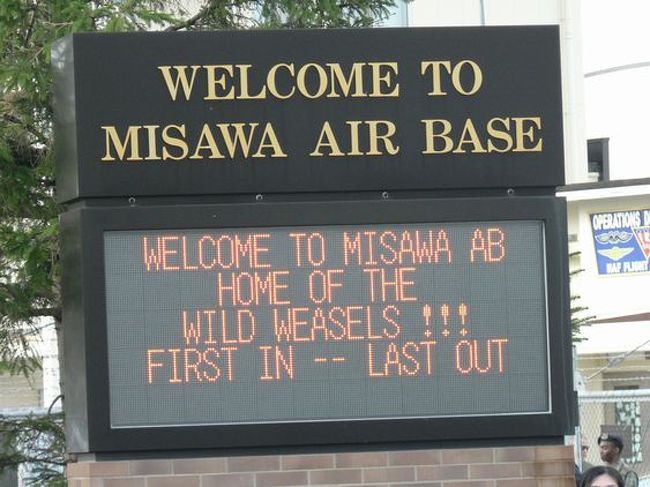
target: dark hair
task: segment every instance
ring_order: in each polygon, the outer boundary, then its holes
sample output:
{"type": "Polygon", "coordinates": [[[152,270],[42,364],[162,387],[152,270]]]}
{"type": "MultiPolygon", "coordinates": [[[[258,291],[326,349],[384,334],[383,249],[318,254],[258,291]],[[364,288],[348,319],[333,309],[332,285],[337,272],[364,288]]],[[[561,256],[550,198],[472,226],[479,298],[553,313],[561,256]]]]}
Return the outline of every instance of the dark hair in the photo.
{"type": "Polygon", "coordinates": [[[611,434],[605,433],[600,435],[597,442],[599,446],[602,442],[610,442],[618,448],[620,453],[622,452],[624,447],[624,443],[622,437],[615,434],[611,434]]]}
{"type": "Polygon", "coordinates": [[[598,477],[602,475],[608,475],[613,478],[616,482],[618,487],[624,487],[624,481],[619,472],[615,468],[608,466],[595,466],[586,471],[582,480],[581,487],[591,487],[592,482],[598,477]]]}

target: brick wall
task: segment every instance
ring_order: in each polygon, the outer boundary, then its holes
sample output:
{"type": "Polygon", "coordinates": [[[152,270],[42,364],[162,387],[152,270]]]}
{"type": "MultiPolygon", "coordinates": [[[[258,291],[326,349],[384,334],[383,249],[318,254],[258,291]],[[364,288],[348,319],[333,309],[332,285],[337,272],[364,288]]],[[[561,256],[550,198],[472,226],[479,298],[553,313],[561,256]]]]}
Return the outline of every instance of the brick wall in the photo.
{"type": "Polygon", "coordinates": [[[575,487],[573,452],[572,447],[553,446],[549,447],[527,447],[406,451],[267,456],[90,462],[70,463],[68,469],[69,487],[281,487],[285,486],[390,487],[575,487]]]}

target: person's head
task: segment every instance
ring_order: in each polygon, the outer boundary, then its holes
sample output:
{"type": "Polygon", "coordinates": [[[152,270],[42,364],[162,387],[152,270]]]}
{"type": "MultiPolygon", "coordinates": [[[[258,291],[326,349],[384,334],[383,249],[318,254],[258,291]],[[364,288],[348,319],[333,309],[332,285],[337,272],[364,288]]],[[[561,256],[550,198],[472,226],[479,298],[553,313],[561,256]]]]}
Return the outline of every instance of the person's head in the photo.
{"type": "Polygon", "coordinates": [[[623,441],[621,437],[617,435],[604,433],[598,439],[599,450],[601,459],[608,464],[614,464],[619,460],[623,447],[623,441]]]}
{"type": "Polygon", "coordinates": [[[606,466],[596,466],[589,469],[584,475],[581,485],[581,487],[624,487],[624,483],[623,479],[618,471],[612,467],[606,466]]]}

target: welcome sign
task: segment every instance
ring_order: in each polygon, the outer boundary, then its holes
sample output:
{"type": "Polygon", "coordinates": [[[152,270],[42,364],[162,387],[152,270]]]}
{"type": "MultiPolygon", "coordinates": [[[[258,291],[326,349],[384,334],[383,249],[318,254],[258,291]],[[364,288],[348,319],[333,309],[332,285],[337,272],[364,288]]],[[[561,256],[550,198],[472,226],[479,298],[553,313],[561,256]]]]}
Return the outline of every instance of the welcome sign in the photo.
{"type": "Polygon", "coordinates": [[[91,196],[187,195],[212,194],[475,188],[554,187],[564,183],[558,30],[555,26],[536,27],[272,31],[180,33],[74,34],[54,49],[57,100],[64,101],[57,119],[59,179],[57,193],[61,202],[91,196]]]}
{"type": "Polygon", "coordinates": [[[54,47],[58,200],[70,205],[61,218],[62,301],[65,326],[66,418],[70,451],[91,452],[216,449],[222,453],[281,448],[309,449],[391,445],[442,445],[476,442],[510,444],[561,441],[573,423],[565,202],[551,195],[563,181],[562,118],[557,27],[535,27],[90,34],[73,35],[54,47]]]}

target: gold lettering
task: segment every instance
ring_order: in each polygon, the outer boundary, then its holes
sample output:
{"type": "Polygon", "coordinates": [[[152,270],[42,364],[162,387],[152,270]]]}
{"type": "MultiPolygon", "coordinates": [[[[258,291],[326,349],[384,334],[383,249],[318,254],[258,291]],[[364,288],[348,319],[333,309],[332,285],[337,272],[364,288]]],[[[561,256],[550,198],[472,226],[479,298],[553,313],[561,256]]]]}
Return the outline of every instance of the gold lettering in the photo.
{"type": "Polygon", "coordinates": [[[425,126],[425,135],[426,147],[422,154],[442,154],[450,152],[453,148],[453,140],[447,135],[451,132],[452,126],[448,120],[442,119],[432,119],[428,120],[420,120],[425,126]],[[441,150],[437,150],[435,143],[436,139],[440,139],[444,142],[444,146],[441,150]],[[434,125],[442,125],[442,130],[438,133],[434,132],[434,125]]]}
{"type": "Polygon", "coordinates": [[[248,71],[252,65],[246,65],[237,65],[236,66],[240,73],[240,92],[239,99],[266,99],[266,87],[262,87],[257,95],[251,96],[249,93],[248,75],[248,71]]]}
{"type": "Polygon", "coordinates": [[[184,95],[186,100],[189,100],[191,95],[196,74],[200,66],[196,65],[189,66],[192,69],[191,78],[188,80],[186,71],[188,66],[178,65],[174,66],[159,66],[158,68],[162,73],[165,82],[169,93],[173,101],[176,101],[178,93],[179,84],[182,86],[184,95]],[[176,70],[176,77],[174,80],[171,73],[171,69],[176,70]]]}
{"type": "Polygon", "coordinates": [[[450,61],[423,61],[421,64],[421,75],[425,75],[428,68],[431,68],[432,74],[432,91],[426,93],[430,96],[440,96],[448,94],[444,90],[443,92],[441,85],[441,75],[440,68],[443,66],[449,75],[452,71],[450,61]]]}
{"type": "Polygon", "coordinates": [[[130,146],[130,156],[126,159],[131,161],[142,160],[139,153],[139,132],[142,127],[140,126],[129,126],[125,135],[124,142],[121,141],[115,126],[104,126],[100,127],[105,131],[105,154],[101,161],[114,161],[115,159],[112,154],[111,146],[114,148],[119,160],[124,160],[128,146],[130,146]]]}
{"type": "Polygon", "coordinates": [[[256,158],[260,158],[265,157],[262,150],[269,148],[273,150],[271,157],[274,158],[287,157],[287,153],[284,153],[271,123],[267,123],[265,126],[264,132],[262,135],[262,139],[258,147],[257,152],[251,157],[256,158]]]}
{"type": "Polygon", "coordinates": [[[467,60],[463,60],[454,66],[452,73],[452,83],[455,89],[460,93],[467,96],[475,94],[481,87],[483,78],[481,69],[475,61],[467,60]],[[467,92],[461,84],[460,75],[462,69],[464,65],[468,65],[472,68],[474,80],[472,88],[467,92]]]}
{"type": "Polygon", "coordinates": [[[440,96],[447,95],[447,92],[442,89],[442,67],[449,74],[451,74],[451,81],[454,88],[458,93],[465,95],[473,95],[480,89],[483,79],[482,71],[476,62],[469,60],[463,60],[453,66],[449,60],[443,61],[424,61],[420,63],[421,71],[421,75],[425,75],[431,67],[431,79],[432,87],[431,91],[426,94],[429,96],[440,96]],[[472,87],[466,90],[461,83],[461,72],[466,65],[472,69],[473,77],[472,87]]]}
{"type": "Polygon", "coordinates": [[[232,80],[233,74],[233,65],[204,65],[203,67],[207,73],[207,85],[208,93],[206,97],[203,98],[206,100],[229,100],[235,98],[234,87],[231,85],[229,90],[224,94],[218,94],[216,87],[221,88],[220,92],[226,92],[228,85],[227,81],[232,80]],[[222,72],[218,77],[217,70],[222,70],[226,73],[222,72]],[[226,79],[226,74],[230,78],[226,79]]]}
{"type": "Polygon", "coordinates": [[[280,68],[284,68],[288,71],[292,78],[295,76],[295,71],[293,63],[289,64],[281,63],[273,66],[269,71],[267,78],[267,84],[270,94],[279,99],[287,99],[293,96],[295,92],[295,86],[293,86],[287,95],[280,94],[277,88],[276,81],[276,73],[280,68]]]}
{"type": "Polygon", "coordinates": [[[372,62],[367,64],[372,67],[372,91],[369,96],[372,97],[399,97],[399,83],[394,80],[393,75],[397,76],[398,72],[398,64],[395,62],[372,62]],[[382,86],[389,90],[393,87],[392,91],[382,92],[382,86]]]}
{"type": "Polygon", "coordinates": [[[364,154],[360,151],[359,138],[359,126],[364,122],[360,121],[347,121],[346,123],[350,128],[350,143],[351,147],[349,152],[347,152],[347,155],[352,156],[359,156],[364,154]]]}
{"type": "Polygon", "coordinates": [[[301,67],[298,72],[297,79],[298,88],[301,94],[308,98],[313,99],[321,97],[327,89],[328,84],[326,71],[319,65],[315,63],[308,63],[301,67]],[[318,77],[318,88],[315,93],[310,93],[306,83],[306,77],[309,69],[315,70],[318,77]]]}
{"type": "Polygon", "coordinates": [[[464,153],[467,151],[463,149],[463,144],[473,144],[473,149],[469,152],[476,153],[483,153],[487,152],[482,145],[473,123],[471,119],[468,118],[465,123],[460,139],[456,148],[453,152],[456,153],[464,153]]]}
{"type": "Polygon", "coordinates": [[[369,124],[369,132],[370,148],[366,155],[382,155],[384,152],[379,151],[378,144],[379,140],[383,141],[386,152],[391,155],[399,154],[399,146],[395,146],[390,139],[396,132],[396,128],[395,124],[389,121],[369,121],[365,123],[369,124]],[[380,125],[386,128],[386,133],[380,136],[377,129],[380,125]]]}
{"type": "Polygon", "coordinates": [[[250,129],[247,137],[245,132],[243,123],[234,123],[232,124],[217,124],[217,126],[221,132],[225,144],[231,158],[235,158],[237,150],[237,146],[241,145],[242,154],[244,158],[248,158],[251,144],[256,127],[260,124],[256,123],[252,123],[246,124],[250,129]],[[235,127],[235,138],[231,137],[230,127],[235,127]]]}
{"type": "Polygon", "coordinates": [[[157,125],[148,125],[142,127],[147,129],[148,143],[149,152],[145,160],[156,160],[161,159],[157,151],[157,129],[160,127],[157,125]]]}
{"type": "Polygon", "coordinates": [[[513,146],[513,139],[509,133],[510,127],[510,118],[492,118],[487,125],[487,131],[489,136],[495,139],[503,141],[506,143],[505,148],[498,148],[492,141],[492,139],[488,139],[487,144],[488,152],[493,152],[504,153],[510,151],[513,146]],[[500,123],[506,130],[500,130],[495,127],[495,123],[500,123]]]}
{"type": "Polygon", "coordinates": [[[543,148],[543,138],[538,138],[537,143],[531,147],[525,147],[525,138],[533,144],[535,141],[535,136],[534,132],[535,128],[539,130],[541,129],[541,117],[512,117],[515,124],[515,131],[516,143],[513,152],[542,152],[543,148]],[[524,124],[528,122],[532,123],[526,130],[524,124]]]}
{"type": "Polygon", "coordinates": [[[337,82],[341,89],[343,96],[348,97],[353,83],[354,83],[354,90],[351,96],[354,97],[362,97],[366,95],[363,89],[363,67],[366,63],[354,63],[350,71],[349,77],[346,79],[342,69],[338,63],[327,63],[327,65],[330,69],[331,79],[331,89],[327,96],[328,97],[338,97],[342,96],[335,90],[337,82]]]}
{"type": "Polygon", "coordinates": [[[200,153],[201,150],[210,150],[210,159],[220,159],[224,158],[223,154],[219,150],[216,141],[208,124],[204,124],[194,154],[189,159],[203,159],[203,157],[200,153]]]}
{"type": "Polygon", "coordinates": [[[189,152],[189,148],[185,140],[186,133],[184,124],[180,125],[168,125],[163,129],[162,134],[163,142],[173,147],[181,149],[180,155],[174,156],[169,152],[166,146],[163,146],[162,154],[163,160],[169,159],[176,160],[181,160],[186,158],[189,152]],[[174,128],[183,138],[174,137],[169,132],[174,128]]]}
{"type": "Polygon", "coordinates": [[[321,130],[318,141],[314,150],[309,155],[313,157],[325,155],[320,152],[322,147],[329,147],[330,151],[329,156],[342,156],[345,154],[340,149],[333,131],[328,121],[325,121],[321,130]]]}

